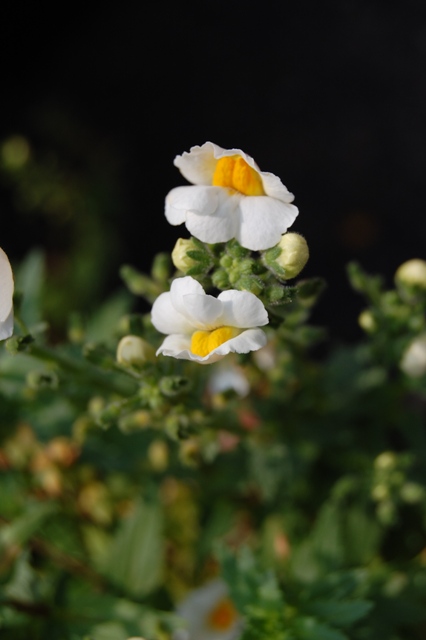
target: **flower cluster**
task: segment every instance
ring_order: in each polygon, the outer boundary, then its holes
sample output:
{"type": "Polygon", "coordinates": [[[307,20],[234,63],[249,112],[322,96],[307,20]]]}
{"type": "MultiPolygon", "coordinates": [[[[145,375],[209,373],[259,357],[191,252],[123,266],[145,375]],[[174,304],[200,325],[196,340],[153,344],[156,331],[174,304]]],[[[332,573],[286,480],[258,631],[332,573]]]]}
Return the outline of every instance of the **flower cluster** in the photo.
{"type": "MultiPolygon", "coordinates": [[[[184,223],[193,237],[189,240],[179,239],[171,257],[176,267],[189,274],[173,281],[169,292],[162,293],[154,302],[152,309],[152,323],[159,332],[167,335],[156,353],[206,364],[215,362],[231,352],[244,353],[258,350],[266,344],[266,334],[259,328],[269,323],[268,313],[261,299],[257,296],[264,286],[261,278],[252,273],[255,261],[244,254],[264,251],[263,258],[267,266],[282,279],[294,278],[305,265],[309,255],[306,240],[297,234],[285,234],[298,215],[298,208],[292,204],[294,197],[274,174],[261,171],[252,158],[239,149],[226,150],[208,141],[175,158],[174,164],[192,185],[174,188],[166,195],[165,216],[170,224],[177,225],[184,223]],[[216,298],[206,293],[202,285],[193,276],[194,256],[199,258],[202,253],[197,247],[197,242],[212,244],[236,242],[242,253],[235,258],[224,253],[219,261],[220,267],[212,280],[212,285],[224,290],[216,298]],[[229,287],[235,282],[236,288],[229,287]]],[[[278,292],[271,295],[282,295],[282,286],[278,292]]]]}

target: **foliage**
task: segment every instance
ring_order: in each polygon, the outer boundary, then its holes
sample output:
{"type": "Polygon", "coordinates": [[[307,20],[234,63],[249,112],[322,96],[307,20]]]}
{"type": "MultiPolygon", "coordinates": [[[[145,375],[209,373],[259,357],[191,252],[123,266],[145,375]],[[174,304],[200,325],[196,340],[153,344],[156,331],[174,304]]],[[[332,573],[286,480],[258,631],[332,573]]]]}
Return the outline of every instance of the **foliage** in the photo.
{"type": "Polygon", "coordinates": [[[357,344],[332,346],[319,358],[314,347],[328,338],[323,329],[310,324],[310,313],[325,284],[318,278],[288,283],[272,249],[268,255],[248,251],[234,242],[209,245],[192,238],[190,273],[208,290],[235,288],[253,292],[261,298],[269,312],[268,345],[256,353],[227,356],[222,362],[208,366],[162,357],[137,363],[118,362],[116,352],[120,338],[133,334],[157,348],[162,338],[151,325],[150,314],[137,311],[139,297],[148,307],[178,274],[166,252],[155,257],[151,273],[142,273],[129,264],[121,268],[123,287],[87,316],[76,307],[60,340],[50,334],[46,259],[42,251],[32,250],[16,270],[15,335],[0,348],[0,635],[6,639],[119,640],[135,636],[153,640],[168,640],[183,625],[175,608],[188,593],[217,576],[221,576],[243,621],[241,640],[418,640],[426,633],[426,451],[424,374],[412,376],[399,366],[410,343],[425,331],[426,289],[384,286],[383,278],[366,274],[358,264],[348,265],[349,283],[367,302],[360,323],[367,331],[357,344]],[[245,380],[250,392],[242,392],[238,385],[219,386],[225,375],[245,380]]]}

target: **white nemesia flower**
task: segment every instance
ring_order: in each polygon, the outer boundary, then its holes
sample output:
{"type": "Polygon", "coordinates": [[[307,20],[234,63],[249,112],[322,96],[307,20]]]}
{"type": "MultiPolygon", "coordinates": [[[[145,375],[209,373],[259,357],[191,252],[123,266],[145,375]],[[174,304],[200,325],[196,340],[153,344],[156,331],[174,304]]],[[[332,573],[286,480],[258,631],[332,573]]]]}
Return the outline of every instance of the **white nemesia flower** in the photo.
{"type": "Polygon", "coordinates": [[[178,615],[186,621],[186,629],[176,631],[173,636],[173,640],[236,640],[240,637],[242,629],[242,621],[240,616],[229,598],[227,586],[221,579],[216,579],[204,586],[191,592],[183,602],[177,608],[178,615]]]}
{"type": "Polygon", "coordinates": [[[174,279],[169,292],[161,293],[152,306],[151,319],[154,326],[161,333],[168,334],[156,354],[195,361],[202,364],[209,364],[219,360],[230,352],[245,353],[259,349],[267,343],[265,333],[257,327],[268,324],[268,315],[262,302],[252,292],[231,290],[221,292],[217,298],[206,294],[200,283],[190,276],[174,279]]]}
{"type": "Polygon", "coordinates": [[[0,340],[4,340],[8,338],[12,335],[14,326],[13,303],[14,281],[11,266],[8,258],[4,251],[0,248],[0,340]]]}
{"type": "Polygon", "coordinates": [[[260,171],[254,160],[238,148],[226,150],[209,141],[201,146],[194,146],[190,150],[175,158],[174,163],[192,186],[183,186],[172,189],[166,197],[165,214],[169,223],[173,225],[185,224],[190,233],[201,241],[209,243],[225,242],[234,238],[244,247],[251,250],[264,250],[274,246],[280,241],[281,237],[294,222],[298,214],[298,208],[291,204],[294,197],[274,174],[260,171]]]}

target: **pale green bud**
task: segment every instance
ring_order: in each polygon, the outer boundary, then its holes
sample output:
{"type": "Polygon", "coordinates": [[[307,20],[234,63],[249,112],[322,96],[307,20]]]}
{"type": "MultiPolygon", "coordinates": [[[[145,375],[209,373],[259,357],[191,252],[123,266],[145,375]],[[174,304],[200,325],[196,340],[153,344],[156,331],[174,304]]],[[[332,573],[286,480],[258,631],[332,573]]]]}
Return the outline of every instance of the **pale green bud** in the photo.
{"type": "Polygon", "coordinates": [[[376,322],[370,310],[366,309],[367,310],[362,311],[358,318],[358,323],[361,328],[368,333],[373,333],[377,328],[376,322]]]}
{"type": "Polygon", "coordinates": [[[148,361],[154,361],[155,357],[155,350],[148,342],[137,336],[129,335],[123,337],[118,344],[116,357],[119,364],[126,365],[141,365],[148,361]]]}
{"type": "Polygon", "coordinates": [[[400,284],[412,287],[418,287],[426,290],[426,261],[419,259],[411,259],[400,265],[395,274],[395,281],[397,285],[400,284]]]}
{"type": "Polygon", "coordinates": [[[414,378],[420,377],[426,374],[426,334],[422,334],[414,339],[407,347],[402,356],[400,363],[401,370],[407,375],[414,378]]]}
{"type": "Polygon", "coordinates": [[[420,259],[412,259],[400,265],[395,274],[394,279],[398,292],[402,299],[409,304],[414,304],[425,297],[426,291],[426,262],[420,259]]]}
{"type": "Polygon", "coordinates": [[[192,240],[193,239],[187,239],[179,238],[176,243],[174,248],[171,254],[172,261],[176,269],[185,273],[192,267],[196,265],[196,261],[187,255],[187,251],[196,250],[197,248],[192,240]]]}
{"type": "Polygon", "coordinates": [[[305,238],[299,234],[295,233],[285,233],[282,237],[277,246],[281,249],[281,253],[276,259],[277,264],[285,270],[285,279],[291,279],[297,276],[302,270],[306,264],[309,258],[309,249],[305,238]]]}

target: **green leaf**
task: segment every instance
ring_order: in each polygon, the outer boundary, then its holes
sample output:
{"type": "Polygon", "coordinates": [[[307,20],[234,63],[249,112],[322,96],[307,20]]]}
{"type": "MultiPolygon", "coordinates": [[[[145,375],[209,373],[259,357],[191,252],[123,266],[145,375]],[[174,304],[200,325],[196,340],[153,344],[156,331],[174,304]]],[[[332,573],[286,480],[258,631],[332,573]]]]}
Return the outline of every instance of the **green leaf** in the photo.
{"type": "Polygon", "coordinates": [[[295,629],[297,632],[297,638],[301,640],[349,640],[348,636],[337,630],[325,624],[318,622],[315,618],[309,617],[304,617],[297,620],[295,624],[295,629]]]}
{"type": "Polygon", "coordinates": [[[24,321],[29,328],[40,323],[42,318],[41,303],[42,290],[45,274],[45,265],[43,253],[37,249],[33,249],[26,257],[15,274],[16,290],[23,293],[20,308],[20,313],[24,321]]]}
{"type": "Polygon", "coordinates": [[[129,517],[125,519],[112,542],[104,572],[110,579],[114,583],[134,596],[139,597],[153,591],[160,583],[162,576],[164,559],[162,510],[159,503],[153,500],[144,502],[141,500],[129,517]]]}
{"type": "Polygon", "coordinates": [[[45,503],[39,504],[35,503],[28,507],[26,513],[12,522],[3,526],[0,530],[0,551],[4,551],[8,547],[12,545],[23,545],[35,532],[39,530],[44,520],[45,520],[56,511],[56,505],[49,503],[45,503]]]}
{"type": "Polygon", "coordinates": [[[106,301],[94,315],[90,319],[87,324],[86,331],[86,340],[99,342],[110,338],[113,329],[117,326],[119,321],[125,314],[129,312],[131,305],[131,297],[127,291],[123,290],[118,293],[106,301]]]}
{"type": "Polygon", "coordinates": [[[338,627],[345,627],[350,625],[367,615],[374,605],[369,601],[360,599],[352,601],[319,601],[312,603],[309,607],[309,612],[318,617],[338,627]]]}

